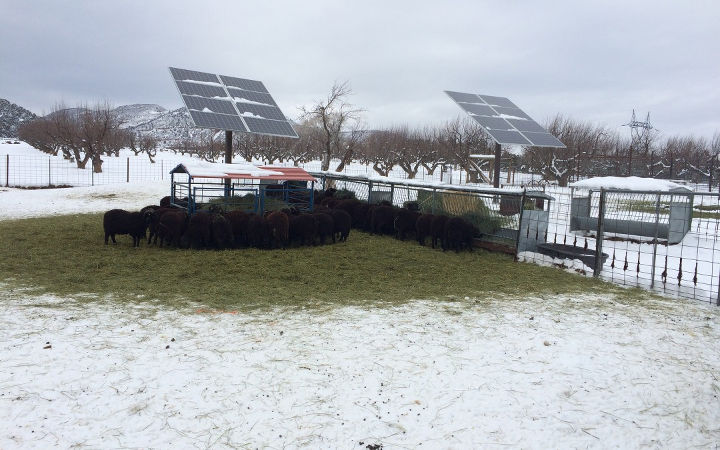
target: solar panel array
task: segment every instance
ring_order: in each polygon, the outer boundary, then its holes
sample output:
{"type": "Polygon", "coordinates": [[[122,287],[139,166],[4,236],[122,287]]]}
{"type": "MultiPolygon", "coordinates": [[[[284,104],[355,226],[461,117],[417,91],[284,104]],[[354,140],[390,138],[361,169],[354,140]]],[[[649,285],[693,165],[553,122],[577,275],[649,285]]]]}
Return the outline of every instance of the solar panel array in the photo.
{"type": "Polygon", "coordinates": [[[252,80],[170,67],[172,77],[196,127],[237,131],[258,134],[298,138],[297,134],[261,81],[252,80]]]}
{"type": "Polygon", "coordinates": [[[499,144],[510,144],[531,146],[564,148],[566,146],[507,98],[487,95],[480,95],[450,91],[444,91],[451,98],[477,122],[481,125],[492,138],[499,144]]]}

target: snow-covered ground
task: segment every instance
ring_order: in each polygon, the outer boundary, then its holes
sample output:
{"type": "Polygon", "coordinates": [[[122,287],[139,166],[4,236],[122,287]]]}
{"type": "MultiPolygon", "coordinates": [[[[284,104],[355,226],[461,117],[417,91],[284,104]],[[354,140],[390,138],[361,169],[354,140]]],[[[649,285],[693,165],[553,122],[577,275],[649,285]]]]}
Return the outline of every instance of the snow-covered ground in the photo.
{"type": "Polygon", "coordinates": [[[204,308],[171,309],[148,305],[119,305],[109,301],[77,303],[73,300],[6,291],[1,294],[0,345],[4,368],[0,373],[0,447],[179,447],[360,448],[381,443],[385,448],[469,448],[503,446],[527,448],[714,448],[720,440],[720,352],[720,310],[703,304],[653,300],[625,303],[601,296],[442,301],[413,301],[404,306],[321,310],[221,311],[204,308]]]}
{"type": "MultiPolygon", "coordinates": [[[[419,299],[400,306],[277,309],[261,311],[212,310],[203,306],[175,308],[145,303],[134,305],[114,303],[112,299],[58,298],[0,286],[0,448],[93,447],[174,447],[367,448],[381,443],[385,448],[468,448],[506,446],[532,448],[620,447],[713,448],[720,440],[720,352],[720,308],[695,302],[651,299],[624,301],[597,295],[470,299],[448,301],[419,299]]],[[[168,181],[48,190],[0,189],[0,219],[143,207],[166,194],[168,181]]]]}

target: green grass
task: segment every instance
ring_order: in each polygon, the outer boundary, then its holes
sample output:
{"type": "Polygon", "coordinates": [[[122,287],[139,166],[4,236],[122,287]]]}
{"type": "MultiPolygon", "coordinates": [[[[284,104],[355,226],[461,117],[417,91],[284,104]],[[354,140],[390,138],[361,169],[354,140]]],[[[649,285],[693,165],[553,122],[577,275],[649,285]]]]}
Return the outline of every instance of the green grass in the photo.
{"type": "Polygon", "coordinates": [[[629,292],[608,284],[555,269],[514,262],[510,256],[479,251],[456,254],[420,246],[412,241],[401,242],[389,237],[372,236],[352,230],[348,242],[325,246],[272,250],[195,251],[148,247],[144,242],[140,248],[132,248],[129,236],[118,236],[118,244],[103,245],[102,215],[92,214],[17,220],[0,222],[0,280],[12,288],[31,287],[36,293],[50,293],[66,296],[88,293],[101,298],[108,296],[117,301],[159,301],[169,305],[183,305],[192,300],[211,307],[235,309],[286,305],[363,304],[386,302],[396,303],[418,298],[493,297],[590,292],[629,292]]]}

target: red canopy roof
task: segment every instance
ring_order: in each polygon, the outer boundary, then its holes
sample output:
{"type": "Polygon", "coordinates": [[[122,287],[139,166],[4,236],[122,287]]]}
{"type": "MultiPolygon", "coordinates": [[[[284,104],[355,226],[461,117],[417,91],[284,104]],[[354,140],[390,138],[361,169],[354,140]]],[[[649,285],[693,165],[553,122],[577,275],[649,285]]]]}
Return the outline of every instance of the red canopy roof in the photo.
{"type": "Polygon", "coordinates": [[[259,177],[247,177],[250,178],[272,180],[280,180],[284,181],[288,180],[295,181],[316,181],[316,179],[303,169],[298,167],[286,167],[264,166],[260,166],[260,168],[282,173],[282,175],[270,175],[259,177]]]}
{"type": "Polygon", "coordinates": [[[294,167],[258,166],[248,163],[225,164],[221,163],[194,162],[180,164],[173,169],[170,173],[185,173],[194,178],[248,179],[287,181],[318,181],[302,168],[294,167]]]}

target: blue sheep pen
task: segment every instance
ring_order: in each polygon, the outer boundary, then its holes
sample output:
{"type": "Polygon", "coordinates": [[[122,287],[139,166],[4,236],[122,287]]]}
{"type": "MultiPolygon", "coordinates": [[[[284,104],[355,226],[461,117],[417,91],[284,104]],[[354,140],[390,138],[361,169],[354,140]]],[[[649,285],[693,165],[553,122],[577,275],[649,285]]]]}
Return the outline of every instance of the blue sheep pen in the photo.
{"type": "Polygon", "coordinates": [[[257,166],[249,163],[238,163],[226,164],[199,162],[180,163],[170,171],[171,179],[170,201],[173,206],[185,209],[191,215],[207,206],[216,205],[226,210],[232,209],[264,214],[266,210],[273,210],[282,207],[291,207],[301,211],[314,211],[314,189],[316,179],[303,169],[294,167],[257,166]]]}

